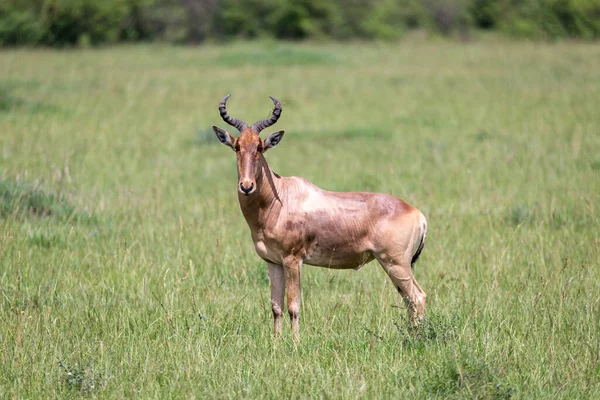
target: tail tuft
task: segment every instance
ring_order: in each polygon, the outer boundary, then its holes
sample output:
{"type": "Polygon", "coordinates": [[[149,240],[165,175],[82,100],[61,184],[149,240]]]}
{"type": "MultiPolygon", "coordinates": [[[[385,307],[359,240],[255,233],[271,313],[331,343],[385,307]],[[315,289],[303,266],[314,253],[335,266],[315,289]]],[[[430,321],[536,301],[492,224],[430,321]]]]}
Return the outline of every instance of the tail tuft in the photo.
{"type": "Polygon", "coordinates": [[[414,268],[414,265],[417,261],[424,247],[425,243],[426,236],[427,230],[427,225],[423,217],[421,236],[420,243],[417,249],[412,258],[411,263],[411,268],[414,268]]]}

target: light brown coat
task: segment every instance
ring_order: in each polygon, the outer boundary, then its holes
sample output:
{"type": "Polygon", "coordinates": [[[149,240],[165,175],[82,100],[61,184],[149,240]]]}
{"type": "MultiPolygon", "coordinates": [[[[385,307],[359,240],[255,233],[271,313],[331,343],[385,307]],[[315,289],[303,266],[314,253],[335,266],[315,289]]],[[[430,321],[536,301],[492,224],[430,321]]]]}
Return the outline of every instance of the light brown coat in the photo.
{"type": "Polygon", "coordinates": [[[414,278],[412,267],[423,248],[427,231],[427,221],[421,212],[398,198],[385,194],[361,192],[332,192],[324,190],[299,177],[281,177],[271,170],[263,154],[281,141],[284,131],[275,132],[263,141],[253,127],[244,126],[241,135],[236,139],[220,127],[213,127],[219,140],[236,151],[238,170],[238,197],[241,210],[249,227],[256,252],[268,265],[271,284],[271,296],[275,336],[280,335],[285,293],[287,290],[287,308],[291,319],[294,338],[298,340],[301,290],[301,272],[303,264],[339,269],[358,269],[374,259],[378,260],[406,302],[410,319],[416,324],[424,316],[426,295],[414,278]]]}

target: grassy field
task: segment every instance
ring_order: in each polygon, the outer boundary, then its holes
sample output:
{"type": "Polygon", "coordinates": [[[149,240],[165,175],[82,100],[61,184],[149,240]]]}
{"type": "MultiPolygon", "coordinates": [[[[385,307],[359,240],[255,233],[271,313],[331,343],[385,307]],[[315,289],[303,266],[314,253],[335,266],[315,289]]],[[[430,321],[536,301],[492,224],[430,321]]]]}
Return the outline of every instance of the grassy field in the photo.
{"type": "Polygon", "coordinates": [[[487,41],[478,43],[421,42],[394,44],[305,45],[258,43],[192,48],[150,46],[64,51],[38,50],[3,50],[0,60],[0,398],[108,397],[113,398],[600,398],[600,45],[576,43],[536,44],[487,41]],[[401,197],[424,212],[429,222],[428,242],[414,273],[428,295],[427,319],[419,332],[408,330],[402,301],[382,269],[375,262],[356,272],[304,267],[300,344],[294,349],[287,319],[282,340],[273,342],[267,267],[256,255],[237,201],[235,155],[216,141],[210,125],[224,126],[216,104],[230,92],[229,113],[250,123],[270,115],[270,94],[283,101],[283,116],[274,128],[287,130],[283,142],[266,156],[274,172],[304,177],[328,190],[385,192],[401,197]]]}

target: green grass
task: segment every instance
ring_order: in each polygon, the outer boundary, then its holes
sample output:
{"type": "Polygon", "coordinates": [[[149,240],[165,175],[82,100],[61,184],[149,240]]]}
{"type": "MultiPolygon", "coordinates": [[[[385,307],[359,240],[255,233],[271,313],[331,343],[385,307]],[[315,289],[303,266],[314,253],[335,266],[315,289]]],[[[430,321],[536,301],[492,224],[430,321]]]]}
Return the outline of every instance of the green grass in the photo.
{"type": "Polygon", "coordinates": [[[324,64],[335,64],[339,62],[336,58],[336,52],[327,51],[327,49],[309,49],[298,46],[294,47],[284,44],[274,43],[265,43],[265,46],[260,48],[255,46],[248,47],[244,46],[237,46],[237,48],[223,53],[217,57],[216,64],[223,67],[229,67],[258,66],[262,67],[275,66],[279,67],[286,66],[304,66],[324,64]]]}
{"type": "Polygon", "coordinates": [[[146,398],[600,398],[600,47],[592,43],[533,44],[489,41],[466,44],[416,41],[397,44],[318,45],[247,43],[193,48],[150,46],[64,51],[11,49],[0,54],[0,398],[63,398],[67,397],[146,398]],[[419,332],[408,330],[401,299],[379,266],[371,263],[359,272],[304,267],[300,344],[295,349],[286,323],[283,340],[273,343],[267,267],[254,253],[249,232],[237,205],[235,157],[211,135],[211,124],[223,126],[216,104],[230,92],[229,113],[250,123],[269,115],[271,94],[283,102],[283,116],[274,128],[287,130],[283,143],[266,155],[273,169],[283,175],[300,175],[329,190],[375,191],[395,194],[424,211],[429,221],[428,241],[414,273],[428,295],[427,319],[419,332]]]}

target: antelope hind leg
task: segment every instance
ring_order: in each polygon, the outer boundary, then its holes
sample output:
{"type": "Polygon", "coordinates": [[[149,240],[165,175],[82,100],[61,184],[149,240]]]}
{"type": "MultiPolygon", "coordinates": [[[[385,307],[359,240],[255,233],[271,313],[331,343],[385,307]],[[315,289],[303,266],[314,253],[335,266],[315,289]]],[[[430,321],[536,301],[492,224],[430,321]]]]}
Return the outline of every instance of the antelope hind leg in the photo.
{"type": "Polygon", "coordinates": [[[410,263],[390,264],[387,265],[381,262],[382,266],[403,298],[407,307],[408,316],[413,325],[418,326],[420,322],[424,317],[426,301],[426,294],[419,285],[414,277],[410,263]]]}

